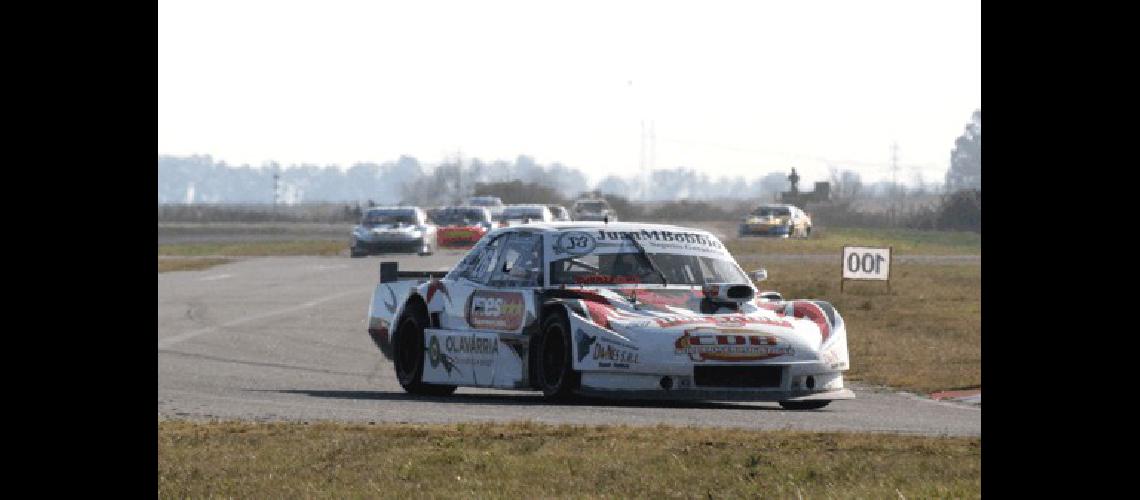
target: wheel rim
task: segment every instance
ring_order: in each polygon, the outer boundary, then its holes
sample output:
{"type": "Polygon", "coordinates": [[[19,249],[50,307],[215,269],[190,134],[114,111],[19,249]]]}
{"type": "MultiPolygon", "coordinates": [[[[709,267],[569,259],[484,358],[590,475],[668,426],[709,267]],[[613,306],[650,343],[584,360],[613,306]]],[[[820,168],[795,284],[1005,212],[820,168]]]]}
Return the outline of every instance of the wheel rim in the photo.
{"type": "Polygon", "coordinates": [[[410,317],[401,324],[397,341],[398,345],[397,366],[397,370],[400,380],[405,383],[412,382],[415,375],[418,364],[422,358],[422,347],[419,349],[416,348],[423,343],[417,343],[417,336],[415,330],[415,323],[410,317]]]}
{"type": "Polygon", "coordinates": [[[546,332],[543,351],[543,381],[546,386],[550,388],[556,388],[560,385],[562,381],[565,362],[565,349],[562,337],[564,333],[561,325],[552,325],[546,332]]]}

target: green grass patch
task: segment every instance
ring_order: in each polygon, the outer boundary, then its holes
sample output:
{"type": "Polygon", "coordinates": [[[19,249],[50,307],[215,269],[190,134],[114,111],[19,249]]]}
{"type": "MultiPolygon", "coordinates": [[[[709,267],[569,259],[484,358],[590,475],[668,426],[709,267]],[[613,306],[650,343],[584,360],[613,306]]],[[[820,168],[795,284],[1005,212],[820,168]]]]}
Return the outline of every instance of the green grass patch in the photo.
{"type": "Polygon", "coordinates": [[[220,243],[201,243],[167,244],[158,246],[158,255],[163,256],[284,256],[313,255],[325,256],[338,255],[347,251],[348,244],[343,241],[297,240],[295,241],[263,241],[220,243]]]}
{"type": "Polygon", "coordinates": [[[808,239],[759,237],[736,238],[735,232],[724,243],[734,255],[752,253],[834,254],[838,262],[843,246],[860,246],[893,247],[894,254],[948,255],[981,254],[981,233],[949,231],[930,231],[898,229],[824,228],[816,228],[808,239]]]}
{"type": "Polygon", "coordinates": [[[158,422],[158,497],[163,498],[238,497],[279,498],[442,497],[547,498],[551,497],[730,498],[753,497],[790,498],[975,498],[980,496],[980,438],[932,437],[874,434],[756,431],[674,427],[554,426],[529,423],[428,425],[384,424],[216,423],[158,422]]]}
{"type": "Polygon", "coordinates": [[[814,298],[828,301],[835,305],[846,322],[851,365],[847,378],[920,392],[929,392],[942,389],[980,387],[981,329],[981,267],[979,263],[933,264],[896,261],[893,265],[889,291],[885,282],[847,282],[840,294],[840,262],[764,262],[762,256],[745,256],[739,260],[744,269],[768,268],[770,279],[760,283],[761,290],[777,290],[786,298],[814,298]]]}
{"type": "Polygon", "coordinates": [[[194,271],[207,269],[219,265],[231,262],[231,259],[221,258],[165,258],[158,261],[158,273],[178,271],[194,271]]]}

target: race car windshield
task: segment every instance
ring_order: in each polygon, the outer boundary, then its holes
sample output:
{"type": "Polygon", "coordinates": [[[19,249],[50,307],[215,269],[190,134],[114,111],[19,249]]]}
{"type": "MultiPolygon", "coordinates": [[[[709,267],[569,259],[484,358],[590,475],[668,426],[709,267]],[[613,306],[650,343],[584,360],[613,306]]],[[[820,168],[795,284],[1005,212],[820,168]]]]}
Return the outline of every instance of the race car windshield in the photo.
{"type": "Polygon", "coordinates": [[[543,210],[535,208],[513,209],[508,208],[504,211],[503,216],[506,219],[520,219],[524,218],[541,219],[543,218],[543,210]]]}
{"type": "Polygon", "coordinates": [[[634,284],[665,284],[662,279],[662,273],[668,284],[691,285],[701,286],[708,283],[749,283],[748,279],[732,261],[693,255],[662,253],[652,253],[656,269],[642,252],[631,253],[591,254],[555,260],[550,263],[550,281],[552,285],[611,285],[634,284]]]}
{"type": "Polygon", "coordinates": [[[487,222],[485,214],[482,210],[444,210],[435,216],[436,223],[442,225],[470,225],[477,224],[481,222],[487,222]]]}
{"type": "Polygon", "coordinates": [[[361,224],[366,226],[387,225],[399,225],[397,224],[413,225],[417,223],[415,215],[409,212],[369,212],[364,217],[361,224]]]}
{"type": "Polygon", "coordinates": [[[750,215],[761,216],[790,216],[790,210],[786,208],[778,207],[761,207],[754,210],[750,215]]]}
{"type": "Polygon", "coordinates": [[[473,198],[469,200],[470,205],[493,207],[500,206],[503,204],[499,198],[473,198]]]}

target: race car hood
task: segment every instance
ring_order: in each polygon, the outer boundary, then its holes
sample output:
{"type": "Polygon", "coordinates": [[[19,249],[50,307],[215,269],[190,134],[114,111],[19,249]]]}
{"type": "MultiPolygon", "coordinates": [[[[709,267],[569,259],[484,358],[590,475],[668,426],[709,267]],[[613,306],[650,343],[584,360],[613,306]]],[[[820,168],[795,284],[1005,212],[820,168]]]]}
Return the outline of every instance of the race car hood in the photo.
{"type": "Polygon", "coordinates": [[[367,226],[359,226],[363,231],[378,234],[391,233],[389,234],[408,233],[413,232],[421,228],[415,225],[405,225],[383,224],[367,226]]]}
{"type": "Polygon", "coordinates": [[[578,290],[574,309],[581,322],[594,326],[575,329],[575,339],[584,343],[599,339],[636,346],[641,353],[657,352],[685,356],[693,362],[790,361],[819,361],[825,352],[845,334],[841,318],[828,303],[820,301],[767,301],[760,299],[742,304],[738,312],[722,307],[712,312],[700,288],[675,286],[664,288],[594,288],[578,290]]]}
{"type": "Polygon", "coordinates": [[[421,226],[411,225],[403,225],[381,224],[382,225],[364,226],[356,226],[353,231],[353,235],[358,238],[363,240],[370,241],[377,239],[415,239],[422,235],[416,231],[423,231],[425,228],[421,226]]]}

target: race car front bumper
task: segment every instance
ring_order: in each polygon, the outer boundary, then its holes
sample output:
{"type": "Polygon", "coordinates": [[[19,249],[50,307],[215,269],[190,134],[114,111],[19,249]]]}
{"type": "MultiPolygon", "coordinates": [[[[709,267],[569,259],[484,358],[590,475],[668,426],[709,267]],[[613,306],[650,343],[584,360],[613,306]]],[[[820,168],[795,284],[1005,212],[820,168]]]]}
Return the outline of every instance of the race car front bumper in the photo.
{"type": "Polygon", "coordinates": [[[608,390],[585,387],[577,391],[581,395],[607,398],[641,400],[715,401],[768,402],[795,401],[809,401],[816,400],[827,401],[851,399],[856,399],[855,393],[849,389],[842,389],[819,391],[744,391],[701,389],[647,390],[608,390]]]}
{"type": "Polygon", "coordinates": [[[419,253],[425,250],[425,241],[423,237],[412,239],[399,239],[365,240],[359,239],[355,240],[354,245],[357,252],[373,254],[388,253],[419,253]]]}
{"type": "Polygon", "coordinates": [[[767,402],[854,399],[856,394],[843,386],[842,372],[827,371],[818,363],[798,363],[787,365],[746,365],[730,366],[724,365],[694,366],[693,375],[664,375],[637,373],[582,372],[580,393],[585,395],[633,399],[649,399],[751,401],[767,402]],[[714,370],[721,373],[707,373],[714,370]]]}
{"type": "Polygon", "coordinates": [[[485,233],[473,230],[455,229],[441,229],[437,234],[438,244],[441,246],[472,246],[478,242],[485,233]]]}
{"type": "Polygon", "coordinates": [[[740,227],[740,234],[747,236],[789,236],[791,232],[791,226],[785,225],[746,224],[740,227]]]}

